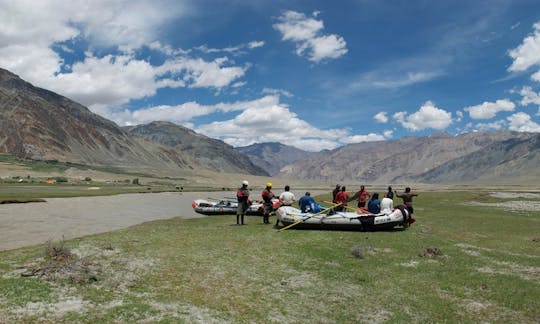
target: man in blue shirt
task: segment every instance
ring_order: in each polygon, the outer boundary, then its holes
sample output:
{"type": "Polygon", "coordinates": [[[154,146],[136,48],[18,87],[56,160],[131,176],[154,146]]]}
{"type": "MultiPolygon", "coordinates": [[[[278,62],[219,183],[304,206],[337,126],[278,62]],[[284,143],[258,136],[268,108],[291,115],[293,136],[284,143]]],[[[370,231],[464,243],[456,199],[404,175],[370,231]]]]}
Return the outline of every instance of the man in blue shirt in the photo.
{"type": "Polygon", "coordinates": [[[368,211],[373,214],[378,214],[380,211],[380,204],[379,197],[378,193],[374,193],[369,202],[368,203],[368,211]]]}
{"type": "Polygon", "coordinates": [[[310,192],[306,192],[304,196],[300,198],[299,203],[300,208],[302,213],[311,212],[315,212],[316,208],[316,204],[314,199],[310,196],[310,192]]]}

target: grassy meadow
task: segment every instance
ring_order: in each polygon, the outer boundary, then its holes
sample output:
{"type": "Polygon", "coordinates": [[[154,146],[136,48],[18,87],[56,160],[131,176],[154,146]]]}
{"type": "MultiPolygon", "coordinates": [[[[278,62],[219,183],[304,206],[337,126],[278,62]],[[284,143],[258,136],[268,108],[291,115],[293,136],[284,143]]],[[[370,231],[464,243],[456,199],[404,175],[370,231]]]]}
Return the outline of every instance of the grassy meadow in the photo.
{"type": "MultiPolygon", "coordinates": [[[[486,192],[458,192],[421,192],[415,201],[415,222],[409,229],[377,232],[297,230],[278,232],[270,225],[263,225],[260,217],[247,217],[247,226],[235,226],[235,216],[215,216],[196,219],[172,219],[146,223],[123,230],[62,242],[54,242],[0,253],[0,323],[93,323],[116,322],[169,323],[378,323],[382,322],[477,323],[540,323],[540,210],[509,210],[499,203],[540,205],[540,198],[493,198],[486,192]]],[[[320,196],[317,201],[328,200],[329,196],[320,196]]]]}

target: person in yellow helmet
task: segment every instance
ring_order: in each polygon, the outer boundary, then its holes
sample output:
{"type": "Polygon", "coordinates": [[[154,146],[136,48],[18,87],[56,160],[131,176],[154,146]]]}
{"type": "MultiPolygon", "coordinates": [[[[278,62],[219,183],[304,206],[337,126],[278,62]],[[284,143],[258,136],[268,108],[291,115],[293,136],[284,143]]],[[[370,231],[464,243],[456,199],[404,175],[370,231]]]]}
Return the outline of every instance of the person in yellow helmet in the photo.
{"type": "Polygon", "coordinates": [[[276,197],[275,196],[271,189],[272,189],[272,183],[268,182],[265,189],[261,192],[261,194],[263,201],[263,208],[264,206],[263,215],[263,223],[266,224],[270,224],[269,219],[270,214],[273,212],[272,199],[276,197]]]}

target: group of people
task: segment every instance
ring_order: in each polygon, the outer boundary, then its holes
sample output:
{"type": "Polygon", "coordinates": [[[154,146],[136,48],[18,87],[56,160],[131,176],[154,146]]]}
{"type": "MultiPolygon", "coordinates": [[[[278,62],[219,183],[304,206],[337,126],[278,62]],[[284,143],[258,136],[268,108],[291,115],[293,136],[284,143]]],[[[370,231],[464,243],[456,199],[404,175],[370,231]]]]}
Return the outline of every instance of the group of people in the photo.
{"type": "MultiPolygon", "coordinates": [[[[360,211],[375,214],[382,212],[391,212],[393,209],[393,201],[394,197],[402,199],[410,214],[413,214],[413,197],[418,196],[418,194],[412,192],[410,187],[406,187],[404,192],[399,194],[389,186],[387,191],[382,199],[379,198],[379,193],[370,193],[363,184],[358,191],[351,197],[344,186],[338,184],[332,192],[333,202],[336,206],[334,211],[344,211],[348,208],[348,203],[352,201],[357,201],[357,207],[360,211]]],[[[286,185],[283,192],[277,197],[272,191],[272,183],[268,182],[265,188],[261,193],[263,204],[263,224],[270,224],[269,218],[274,209],[274,203],[275,199],[279,200],[280,205],[289,206],[296,202],[295,194],[290,191],[290,186],[286,185]]],[[[251,204],[248,180],[242,181],[242,187],[238,189],[237,194],[238,205],[236,221],[237,225],[244,225],[244,217],[251,204]]],[[[306,192],[298,201],[302,213],[310,212],[315,213],[322,209],[311,196],[310,192],[306,192]]],[[[275,225],[279,226],[279,219],[277,219],[275,225]]]]}
{"type": "Polygon", "coordinates": [[[357,200],[357,206],[361,211],[365,211],[369,213],[376,214],[387,211],[391,211],[393,208],[393,197],[401,198],[411,215],[414,211],[413,206],[413,197],[418,196],[418,194],[412,192],[410,187],[406,187],[404,193],[398,194],[390,185],[382,200],[379,197],[379,193],[374,193],[371,195],[368,190],[366,190],[364,185],[361,185],[359,190],[351,197],[347,191],[345,186],[341,186],[338,184],[333,191],[333,204],[339,205],[334,209],[337,211],[345,211],[348,207],[348,203],[357,200]]]}
{"type": "MultiPolygon", "coordinates": [[[[277,197],[272,191],[272,183],[268,182],[265,188],[261,193],[263,204],[263,224],[270,224],[269,218],[274,209],[274,199],[278,198],[280,205],[291,206],[296,200],[295,195],[290,190],[290,186],[286,185],[283,192],[277,197]]],[[[238,205],[237,212],[237,225],[244,225],[244,217],[248,209],[251,204],[251,200],[249,198],[249,190],[248,188],[249,184],[247,180],[242,181],[242,187],[238,189],[237,194],[238,205]]],[[[279,224],[279,218],[276,222],[277,227],[279,224]]]]}

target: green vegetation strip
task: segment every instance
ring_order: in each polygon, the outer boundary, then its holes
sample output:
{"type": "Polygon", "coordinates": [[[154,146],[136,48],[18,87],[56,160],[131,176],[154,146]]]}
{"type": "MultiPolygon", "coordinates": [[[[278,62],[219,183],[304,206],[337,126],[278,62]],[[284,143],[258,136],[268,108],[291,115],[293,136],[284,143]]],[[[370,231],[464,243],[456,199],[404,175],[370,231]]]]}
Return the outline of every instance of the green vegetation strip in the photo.
{"type": "Polygon", "coordinates": [[[467,205],[470,201],[489,202],[492,198],[471,192],[422,193],[415,202],[417,222],[405,231],[362,232],[290,230],[279,233],[259,217],[248,217],[246,226],[235,226],[234,216],[219,216],[185,220],[179,218],[142,224],[125,230],[68,241],[0,253],[0,318],[10,323],[103,322],[200,322],[207,323],[240,322],[346,323],[359,322],[452,322],[537,323],[540,317],[540,298],[539,211],[509,212],[501,208],[467,205]]]}

